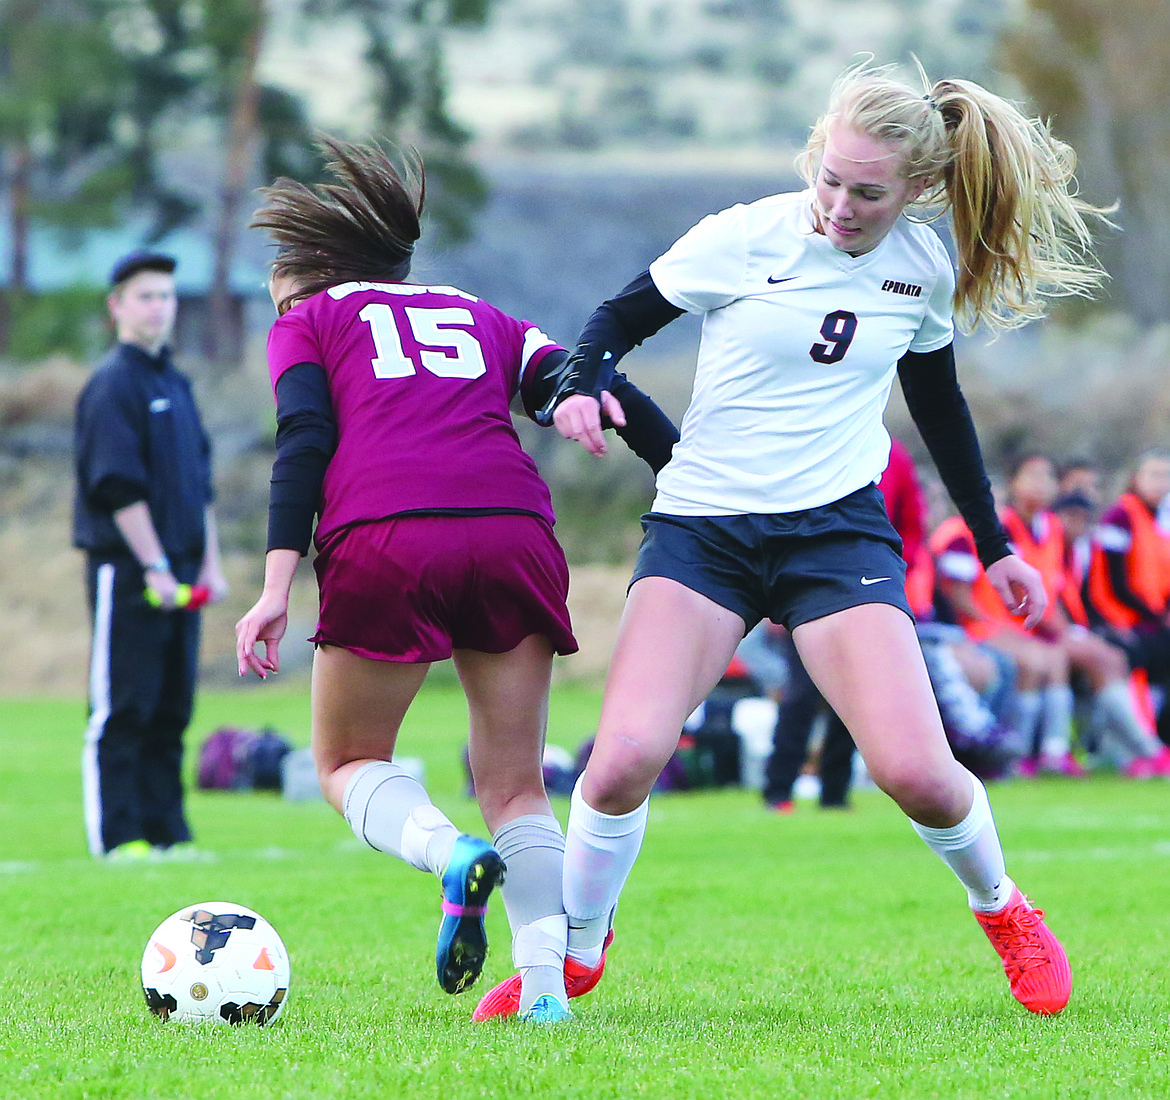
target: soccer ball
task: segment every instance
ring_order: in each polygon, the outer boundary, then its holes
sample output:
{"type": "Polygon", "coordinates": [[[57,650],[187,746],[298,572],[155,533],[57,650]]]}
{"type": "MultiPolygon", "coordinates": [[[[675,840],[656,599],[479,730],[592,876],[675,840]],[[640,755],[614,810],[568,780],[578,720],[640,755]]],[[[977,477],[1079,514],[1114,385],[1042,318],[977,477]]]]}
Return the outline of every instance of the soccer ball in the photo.
{"type": "Polygon", "coordinates": [[[149,1010],[164,1021],[269,1024],[282,1013],[289,984],[290,966],[287,951],[273,926],[251,909],[229,902],[209,902],[185,907],[162,922],[148,940],[141,963],[142,988],[149,1010]]]}

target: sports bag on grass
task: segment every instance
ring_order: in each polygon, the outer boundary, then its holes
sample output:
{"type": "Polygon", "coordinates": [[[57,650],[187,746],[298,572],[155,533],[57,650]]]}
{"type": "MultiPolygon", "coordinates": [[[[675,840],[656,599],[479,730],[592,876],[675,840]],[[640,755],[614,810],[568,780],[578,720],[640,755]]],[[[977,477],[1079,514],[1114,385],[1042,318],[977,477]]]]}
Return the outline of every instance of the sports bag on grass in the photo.
{"type": "Polygon", "coordinates": [[[198,784],[199,789],[216,789],[233,790],[256,789],[280,790],[281,784],[281,761],[292,749],[291,743],[273,729],[253,730],[231,727],[221,727],[208,736],[201,747],[199,759],[198,784]]]}

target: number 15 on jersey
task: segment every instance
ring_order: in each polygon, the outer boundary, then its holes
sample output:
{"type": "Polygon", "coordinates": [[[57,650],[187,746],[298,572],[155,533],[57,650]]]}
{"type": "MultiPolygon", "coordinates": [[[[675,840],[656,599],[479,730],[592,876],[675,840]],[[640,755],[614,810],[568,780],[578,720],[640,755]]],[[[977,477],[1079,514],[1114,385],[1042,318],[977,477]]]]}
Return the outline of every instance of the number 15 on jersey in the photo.
{"type": "Polygon", "coordinates": [[[475,321],[470,310],[460,307],[404,306],[401,314],[396,314],[389,304],[376,302],[365,305],[358,316],[370,326],[376,353],[370,364],[376,377],[382,379],[402,378],[415,375],[420,367],[436,376],[446,378],[474,379],[484,375],[486,368],[482,347],[471,329],[475,321]],[[409,356],[403,346],[403,336],[408,336],[417,349],[409,356]]]}

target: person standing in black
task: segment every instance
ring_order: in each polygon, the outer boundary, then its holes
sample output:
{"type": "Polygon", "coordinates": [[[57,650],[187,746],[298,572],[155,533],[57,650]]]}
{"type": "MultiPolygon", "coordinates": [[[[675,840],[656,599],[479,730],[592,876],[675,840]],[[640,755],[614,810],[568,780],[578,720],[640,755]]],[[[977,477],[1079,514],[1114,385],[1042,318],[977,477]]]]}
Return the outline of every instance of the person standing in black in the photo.
{"type": "Polygon", "coordinates": [[[192,834],[184,811],[182,777],[183,737],[193,709],[200,631],[200,612],[182,606],[188,585],[205,585],[211,602],[226,596],[213,511],[210,448],[188,379],[174,367],[167,344],[176,318],[175,259],[140,249],[118,260],[112,271],[108,306],[118,342],[93,373],[76,403],[73,544],[85,552],[87,589],[93,629],[89,683],[89,715],[82,761],[84,817],[90,853],[120,862],[191,851],[192,834]]]}

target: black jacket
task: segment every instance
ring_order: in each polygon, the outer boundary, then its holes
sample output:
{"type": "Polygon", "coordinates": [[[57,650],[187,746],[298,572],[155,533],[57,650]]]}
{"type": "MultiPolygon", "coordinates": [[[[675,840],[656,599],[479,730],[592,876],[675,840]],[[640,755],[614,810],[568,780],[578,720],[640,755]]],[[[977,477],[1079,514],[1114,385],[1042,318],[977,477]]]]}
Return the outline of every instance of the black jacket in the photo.
{"type": "Polygon", "coordinates": [[[144,499],[166,554],[172,561],[202,559],[205,543],[205,508],[213,499],[210,444],[199,417],[189,380],[174,367],[166,348],[157,357],[134,345],[118,344],[97,367],[78,398],[74,452],[76,480],[73,529],[73,545],[99,557],[121,557],[131,552],[112,518],[113,512],[144,499]]]}

